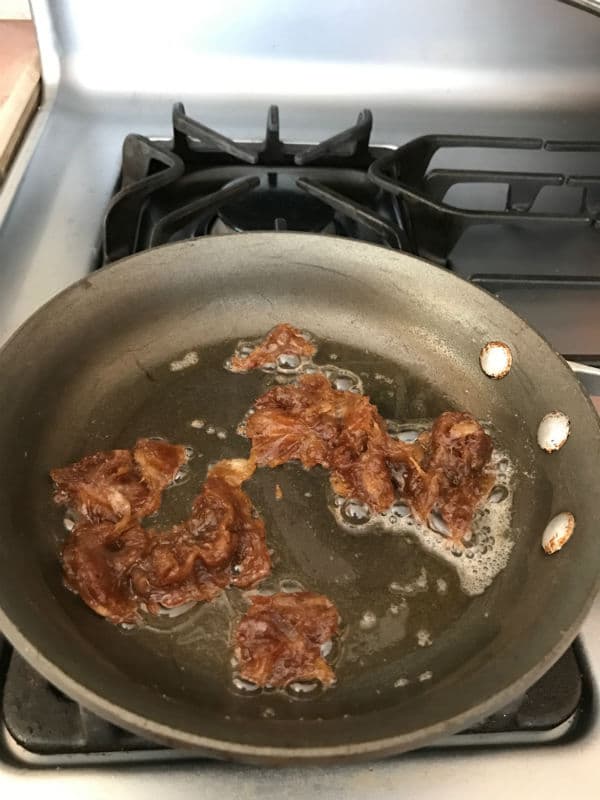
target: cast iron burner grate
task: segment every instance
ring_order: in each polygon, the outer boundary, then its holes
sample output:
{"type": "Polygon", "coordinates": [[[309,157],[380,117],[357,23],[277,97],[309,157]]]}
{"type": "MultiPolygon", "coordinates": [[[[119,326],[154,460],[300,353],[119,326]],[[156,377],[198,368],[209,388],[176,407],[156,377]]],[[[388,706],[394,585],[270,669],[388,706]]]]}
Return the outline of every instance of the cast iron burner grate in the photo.
{"type": "MultiPolygon", "coordinates": [[[[468,278],[477,273],[456,247],[476,229],[493,230],[499,226],[529,264],[529,273],[541,274],[535,263],[542,263],[545,273],[575,278],[590,260],[581,257],[597,249],[600,226],[600,174],[590,174],[590,156],[593,170],[600,173],[600,142],[573,142],[509,137],[426,135],[394,149],[370,145],[373,116],[363,109],[354,125],[316,145],[289,144],[281,141],[277,106],[269,108],[265,137],[261,143],[238,143],[190,118],[180,102],[173,107],[173,139],[159,142],[133,133],[124,140],[120,181],[105,216],[103,236],[103,264],[148,248],[185,238],[252,230],[294,230],[333,234],[377,243],[404,250],[454,268],[468,278]],[[548,156],[553,166],[563,158],[564,171],[548,170],[548,156]],[[513,169],[497,166],[512,161],[513,169]],[[557,249],[562,260],[556,265],[557,249]],[[467,189],[468,201],[461,199],[467,189]],[[574,249],[565,246],[572,240],[574,249]]],[[[501,269],[503,274],[528,274],[528,268],[513,267],[518,258],[512,250],[507,258],[513,268],[501,269]]]]}
{"type": "MultiPolygon", "coordinates": [[[[31,764],[60,764],[81,756],[90,761],[96,756],[106,760],[106,754],[142,761],[148,758],[178,759],[187,755],[179,751],[163,748],[100,719],[68,698],[39,675],[15,652],[6,661],[2,702],[2,722],[14,755],[31,764]]],[[[440,746],[450,747],[459,746],[528,745],[558,740],[568,735],[583,718],[586,705],[587,683],[575,648],[570,648],[548,673],[515,703],[469,730],[446,739],[440,746]]]]}
{"type": "Polygon", "coordinates": [[[181,103],[173,108],[173,139],[168,142],[154,141],[136,134],[127,135],[123,145],[122,168],[118,190],[111,201],[104,220],[103,261],[109,263],[139,251],[172,241],[214,233],[220,234],[245,230],[294,230],[335,234],[400,248],[404,243],[397,202],[392,194],[379,188],[368,176],[368,168],[386,149],[370,147],[372,116],[369,110],[362,111],[353,126],[314,146],[287,144],[280,139],[278,110],[276,106],[269,108],[265,137],[263,143],[236,143],[188,117],[181,103]]]}
{"type": "Polygon", "coordinates": [[[531,157],[532,153],[600,153],[600,142],[543,141],[539,139],[458,135],[428,135],[416,139],[383,156],[371,165],[369,172],[375,183],[400,199],[401,218],[405,228],[411,250],[439,263],[446,264],[455,245],[471,227],[494,224],[533,225],[543,234],[553,228],[598,229],[600,222],[600,176],[568,175],[555,172],[534,172],[446,167],[431,168],[432,162],[440,151],[452,151],[456,162],[456,150],[520,151],[531,157]],[[496,209],[461,208],[447,200],[450,190],[457,186],[470,185],[503,186],[503,201],[496,209]],[[543,190],[560,187],[577,190],[577,203],[569,210],[541,210],[536,204],[543,190]]]}

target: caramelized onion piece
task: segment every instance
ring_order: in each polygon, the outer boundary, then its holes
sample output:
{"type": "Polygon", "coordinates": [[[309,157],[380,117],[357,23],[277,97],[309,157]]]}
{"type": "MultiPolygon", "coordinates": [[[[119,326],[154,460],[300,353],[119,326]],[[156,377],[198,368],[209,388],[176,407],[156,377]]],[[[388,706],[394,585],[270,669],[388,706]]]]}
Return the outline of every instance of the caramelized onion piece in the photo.
{"type": "Polygon", "coordinates": [[[275,386],[255,401],[253,414],[248,418],[245,430],[252,443],[252,456],[258,465],[272,467],[297,459],[306,469],[319,465],[329,470],[333,490],[341,496],[353,498],[369,506],[372,511],[381,512],[392,506],[397,491],[418,519],[425,523],[433,509],[440,513],[453,537],[461,539],[470,527],[475,509],[487,496],[493,485],[494,476],[489,467],[493,446],[492,440],[472,416],[463,412],[445,412],[435,420],[431,430],[421,434],[413,444],[389,436],[384,421],[368,397],[334,389],[322,374],[309,374],[301,377],[296,385],[275,386]]]}
{"type": "Polygon", "coordinates": [[[80,522],[74,528],[64,546],[62,557],[66,585],[81,596],[90,609],[114,622],[135,622],[142,609],[156,615],[163,608],[171,608],[193,601],[205,601],[213,598],[229,585],[247,588],[254,586],[270,572],[270,558],[266,543],[264,522],[256,513],[250,500],[240,486],[254,473],[254,461],[243,459],[220,461],[210,470],[188,520],[165,531],[144,528],[133,518],[117,524],[107,521],[98,523],[80,522]]]}
{"type": "Polygon", "coordinates": [[[321,646],[332,640],[338,631],[339,615],[333,603],[325,596],[310,592],[297,592],[252,597],[250,607],[240,622],[234,635],[234,645],[240,678],[260,686],[284,687],[296,681],[318,681],[326,687],[336,681],[334,671],[321,655],[321,646]]]}
{"type": "Polygon", "coordinates": [[[288,355],[297,356],[301,358],[311,358],[316,351],[316,346],[298,329],[287,323],[278,325],[269,332],[262,342],[253,349],[247,356],[235,355],[231,358],[229,366],[231,371],[240,373],[245,372],[271,364],[275,364],[279,356],[288,355]]]}
{"type": "Polygon", "coordinates": [[[153,439],[139,439],[132,451],[120,449],[92,454],[69,466],[51,470],[50,475],[55,484],[54,500],[57,504],[70,507],[90,522],[124,522],[124,526],[132,519],[139,519],[156,511],[160,507],[162,491],[171,483],[187,459],[185,447],[153,439]]]}

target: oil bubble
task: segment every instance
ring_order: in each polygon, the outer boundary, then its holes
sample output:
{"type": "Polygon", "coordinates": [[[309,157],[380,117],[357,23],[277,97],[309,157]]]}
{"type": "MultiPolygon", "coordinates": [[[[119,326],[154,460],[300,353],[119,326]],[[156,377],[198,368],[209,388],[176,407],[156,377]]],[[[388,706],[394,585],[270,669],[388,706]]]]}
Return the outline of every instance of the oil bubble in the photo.
{"type": "Polygon", "coordinates": [[[194,608],[197,604],[196,600],[193,600],[180,606],[176,606],[171,608],[161,607],[159,611],[159,616],[173,619],[182,616],[194,608]]]}
{"type": "Polygon", "coordinates": [[[285,374],[296,372],[301,364],[301,360],[298,355],[291,353],[283,353],[278,356],[277,361],[277,370],[285,374]]]}
{"type": "Polygon", "coordinates": [[[233,687],[239,692],[246,695],[254,695],[260,693],[261,687],[254,683],[241,678],[237,676],[232,679],[233,687]]]}
{"type": "Polygon", "coordinates": [[[428,589],[428,576],[427,571],[423,566],[417,575],[413,580],[403,583],[396,581],[391,582],[388,587],[389,591],[393,593],[411,596],[417,594],[424,592],[428,589]]]}
{"type": "Polygon", "coordinates": [[[320,681],[317,680],[313,681],[296,681],[288,685],[287,690],[292,697],[301,698],[306,698],[315,695],[322,687],[320,681]]]}
{"type": "Polygon", "coordinates": [[[198,354],[194,351],[190,351],[184,355],[181,359],[172,361],[169,366],[171,371],[175,372],[183,370],[195,365],[198,364],[199,359],[198,354]]]}
{"type": "Polygon", "coordinates": [[[280,590],[280,586],[272,575],[263,580],[259,587],[248,592],[249,596],[255,595],[264,596],[270,596],[276,593],[280,590]]]}
{"type": "Polygon", "coordinates": [[[282,579],[279,583],[279,587],[280,591],[287,593],[291,593],[300,592],[304,591],[304,587],[298,580],[292,579],[282,579]]]}
{"type": "Polygon", "coordinates": [[[395,502],[391,507],[390,511],[392,515],[398,518],[403,518],[411,515],[411,511],[408,505],[399,502],[395,502]]]}
{"type": "Polygon", "coordinates": [[[349,391],[356,385],[356,381],[352,377],[348,375],[341,374],[334,378],[333,383],[334,388],[340,391],[349,391]]]}
{"type": "Polygon", "coordinates": [[[190,470],[187,464],[183,464],[179,469],[175,475],[170,485],[171,486],[179,486],[184,484],[190,477],[190,470]]]}
{"type": "Polygon", "coordinates": [[[427,647],[432,645],[432,640],[429,631],[423,629],[419,629],[416,636],[418,646],[423,647],[427,647]]]}
{"type": "Polygon", "coordinates": [[[450,532],[445,522],[441,516],[438,511],[432,511],[430,515],[428,522],[430,529],[446,537],[450,536],[450,532]]]}
{"type": "Polygon", "coordinates": [[[320,651],[321,655],[324,659],[331,654],[333,650],[333,642],[331,639],[324,643],[320,645],[320,651]]]}
{"type": "Polygon", "coordinates": [[[236,355],[243,357],[247,357],[252,352],[254,348],[254,344],[248,341],[239,343],[236,349],[236,355]]]}
{"type": "Polygon", "coordinates": [[[508,490],[506,486],[500,485],[496,485],[493,489],[489,496],[488,502],[493,503],[498,503],[503,501],[507,498],[509,494],[508,490]]]}
{"type": "Polygon", "coordinates": [[[362,525],[368,522],[371,516],[368,506],[354,499],[350,499],[345,502],[342,507],[341,512],[343,519],[347,522],[354,525],[362,525]]]}
{"type": "Polygon", "coordinates": [[[371,630],[376,626],[377,622],[377,618],[374,612],[368,610],[363,613],[359,622],[359,627],[363,630],[371,630]]]}
{"type": "Polygon", "coordinates": [[[397,438],[401,441],[408,443],[415,442],[419,435],[419,432],[413,429],[406,429],[400,430],[397,434],[397,438]]]}

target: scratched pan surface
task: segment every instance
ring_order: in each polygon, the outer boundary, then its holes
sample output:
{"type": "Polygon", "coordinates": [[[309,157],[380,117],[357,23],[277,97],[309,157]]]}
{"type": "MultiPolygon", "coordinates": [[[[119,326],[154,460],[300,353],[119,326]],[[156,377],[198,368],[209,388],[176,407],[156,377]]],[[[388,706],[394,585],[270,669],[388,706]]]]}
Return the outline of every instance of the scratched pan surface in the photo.
{"type": "Polygon", "coordinates": [[[599,506],[595,500],[595,479],[600,461],[600,434],[596,414],[566,365],[526,324],[489,296],[424,261],[369,245],[321,236],[265,233],[206,239],[169,246],[132,257],[71,287],[35,314],[0,353],[0,627],[21,653],[57,686],[106,718],[158,740],[221,757],[264,763],[370,758],[420,746],[486,716],[526,689],[557,659],[574,637],[596,592],[600,570],[599,506]],[[48,470],[99,449],[130,446],[141,435],[164,436],[194,449],[187,480],[167,492],[156,525],[184,518],[212,460],[248,454],[248,442],[234,432],[240,418],[274,377],[260,373],[233,376],[221,366],[239,339],[261,335],[282,320],[311,331],[320,343],[317,361],[334,363],[357,372],[385,417],[399,420],[432,417],[446,408],[464,409],[493,424],[495,442],[509,453],[517,474],[510,530],[515,542],[508,564],[485,593],[471,598],[464,593],[452,565],[424,551],[409,535],[375,529],[363,535],[338,528],[325,474],[288,465],[273,471],[260,470],[246,486],[265,520],[275,568],[264,590],[297,585],[329,595],[341,611],[343,634],[330,656],[336,663],[337,687],[298,698],[282,692],[247,693],[234,687],[228,642],[231,624],[244,608],[244,596],[236,590],[174,618],[158,618],[142,629],[124,630],[102,621],[63,587],[57,557],[64,535],[61,511],[52,505],[48,470]],[[536,428],[543,414],[560,408],[572,421],[572,433],[562,451],[548,456],[536,447],[536,428]],[[572,511],[578,523],[573,538],[559,555],[545,556],[539,543],[546,523],[558,511],[572,511]],[[505,380],[492,381],[479,370],[478,351],[490,339],[509,343],[515,363],[505,380]],[[198,354],[198,364],[173,372],[169,364],[191,350],[198,354]],[[398,594],[390,584],[414,587],[398,594]]]}

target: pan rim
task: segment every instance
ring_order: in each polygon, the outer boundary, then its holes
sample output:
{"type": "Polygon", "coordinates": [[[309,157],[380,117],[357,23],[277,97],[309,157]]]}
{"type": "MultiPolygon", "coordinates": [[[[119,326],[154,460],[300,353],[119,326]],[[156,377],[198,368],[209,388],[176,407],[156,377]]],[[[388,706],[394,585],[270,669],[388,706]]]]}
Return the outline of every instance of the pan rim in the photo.
{"type": "MultiPolygon", "coordinates": [[[[182,736],[182,731],[124,708],[122,704],[113,702],[70,675],[35,647],[14,621],[0,607],[0,628],[8,639],[32,666],[69,695],[102,716],[150,737],[154,736],[175,746],[193,747],[202,752],[219,757],[232,756],[250,762],[278,761],[327,762],[387,755],[421,747],[439,737],[459,730],[502,707],[542,676],[569,646],[576,635],[600,588],[600,571],[596,576],[593,588],[572,625],[561,632],[553,649],[537,664],[526,673],[488,699],[451,718],[414,732],[359,743],[308,747],[249,745],[225,739],[201,736],[189,730],[182,736]]],[[[0,353],[10,348],[45,309],[61,302],[62,297],[82,287],[89,287],[109,270],[125,271],[130,260],[147,253],[134,255],[107,266],[81,279],[50,299],[16,330],[2,347],[0,353]]],[[[387,259],[396,257],[420,263],[420,269],[446,271],[424,259],[371,244],[349,240],[340,240],[356,248],[380,249],[387,259]]],[[[253,239],[280,236],[322,240],[323,235],[291,232],[264,233],[253,232],[240,235],[253,239]]],[[[469,290],[489,300],[494,300],[480,287],[452,273],[447,273],[448,278],[468,285],[469,290]]],[[[191,242],[164,245],[152,251],[200,246],[207,239],[198,239],[191,242]]],[[[501,302],[507,312],[533,333],[554,353],[553,349],[541,335],[501,302]]],[[[596,413],[586,392],[573,374],[573,386],[586,401],[595,419],[596,413]]],[[[571,375],[568,365],[559,354],[555,353],[571,375]]]]}
{"type": "Polygon", "coordinates": [[[136,733],[172,747],[191,750],[190,756],[205,754],[216,759],[230,759],[232,755],[243,763],[254,764],[298,762],[310,764],[340,763],[347,760],[370,760],[417,750],[441,738],[461,731],[501,709],[529,688],[550,669],[573,642],[594,600],[599,587],[599,580],[576,622],[551,652],[526,674],[485,701],[447,720],[422,728],[418,732],[348,744],[303,747],[248,745],[226,739],[201,736],[191,731],[183,732],[164,723],[142,716],[106,699],[80,682],[72,679],[67,673],[46,657],[24,636],[0,608],[0,630],[24,659],[46,679],[74,700],[103,718],[136,733]]]}

